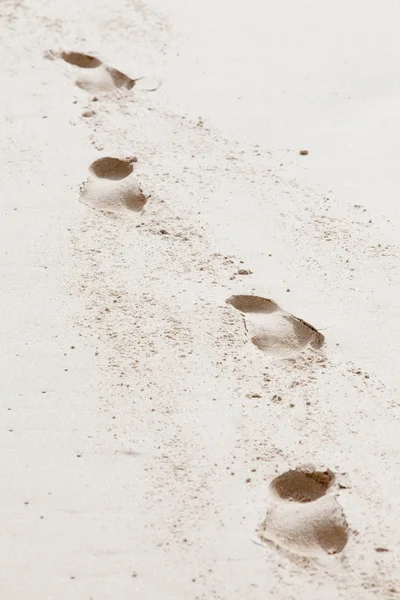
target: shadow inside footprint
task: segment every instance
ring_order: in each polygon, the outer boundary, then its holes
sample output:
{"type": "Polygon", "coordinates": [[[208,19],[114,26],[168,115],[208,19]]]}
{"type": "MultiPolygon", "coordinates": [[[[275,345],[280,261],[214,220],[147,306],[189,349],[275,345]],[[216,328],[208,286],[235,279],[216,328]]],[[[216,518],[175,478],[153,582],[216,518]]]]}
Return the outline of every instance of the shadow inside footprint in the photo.
{"type": "Polygon", "coordinates": [[[308,323],[284,311],[272,300],[257,296],[245,295],[235,295],[225,301],[244,315],[246,330],[250,336],[252,343],[263,352],[280,357],[289,357],[300,352],[309,345],[314,349],[318,349],[324,344],[324,336],[308,323]]]}
{"type": "Polygon", "coordinates": [[[130,78],[120,71],[110,67],[107,67],[107,70],[114,84],[115,88],[119,89],[120,88],[124,88],[130,91],[135,85],[135,80],[130,78]]]}
{"type": "Polygon", "coordinates": [[[88,69],[96,68],[102,65],[102,62],[96,58],[92,56],[76,52],[61,52],[60,57],[66,62],[70,64],[81,68],[88,69]]]}
{"type": "Polygon", "coordinates": [[[348,531],[347,526],[340,525],[330,522],[320,525],[316,532],[316,541],[324,552],[329,555],[337,554],[343,551],[348,541],[348,531]]]}
{"type": "Polygon", "coordinates": [[[302,503],[311,502],[320,498],[325,494],[327,490],[334,480],[334,474],[329,471],[322,472],[318,471],[290,470],[275,478],[270,485],[271,491],[283,500],[293,501],[302,503]]]}
{"type": "Polygon", "coordinates": [[[279,310],[278,305],[273,301],[269,299],[263,298],[258,296],[246,295],[238,295],[230,297],[226,302],[231,305],[236,309],[244,313],[261,313],[268,314],[279,310]]]}
{"type": "Polygon", "coordinates": [[[308,343],[315,349],[319,349],[323,346],[325,338],[317,329],[307,322],[297,317],[290,315],[289,319],[292,325],[294,334],[297,338],[299,345],[302,346],[306,345],[308,343]]]}
{"type": "Polygon", "coordinates": [[[133,166],[132,162],[118,159],[118,158],[105,157],[97,160],[91,165],[90,170],[96,177],[114,180],[120,180],[125,178],[133,172],[133,166]]]}

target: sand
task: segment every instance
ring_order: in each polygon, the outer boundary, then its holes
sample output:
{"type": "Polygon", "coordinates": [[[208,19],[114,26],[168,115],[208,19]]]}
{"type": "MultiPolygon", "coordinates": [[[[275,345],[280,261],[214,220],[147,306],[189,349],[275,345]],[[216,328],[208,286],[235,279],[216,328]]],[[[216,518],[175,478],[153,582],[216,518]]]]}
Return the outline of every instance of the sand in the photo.
{"type": "Polygon", "coordinates": [[[2,495],[1,598],[17,600],[213,600],[383,599],[400,597],[399,452],[398,438],[400,325],[397,302],[400,290],[398,168],[400,115],[396,71],[400,47],[398,3],[306,1],[180,2],[176,0],[57,2],[5,0],[1,3],[2,87],[1,351],[2,495]]]}

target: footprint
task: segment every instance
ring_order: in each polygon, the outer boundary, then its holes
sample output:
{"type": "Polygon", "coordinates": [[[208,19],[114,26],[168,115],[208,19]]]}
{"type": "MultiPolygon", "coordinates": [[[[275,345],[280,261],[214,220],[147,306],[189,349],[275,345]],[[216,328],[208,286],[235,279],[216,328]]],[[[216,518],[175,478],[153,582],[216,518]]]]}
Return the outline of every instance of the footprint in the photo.
{"type": "Polygon", "coordinates": [[[78,68],[75,84],[80,88],[90,93],[96,93],[107,92],[119,89],[131,90],[134,86],[145,91],[154,91],[161,85],[155,80],[143,78],[132,79],[120,71],[106,65],[96,57],[76,52],[60,52],[57,56],[69,64],[78,68]]]}
{"type": "Polygon", "coordinates": [[[321,556],[339,554],[345,547],[348,540],[348,526],[343,511],[334,494],[329,492],[333,487],[335,479],[334,474],[330,471],[316,471],[313,467],[294,470],[290,470],[276,478],[270,485],[270,505],[265,519],[260,528],[260,537],[265,541],[272,542],[285,549],[302,556],[321,556]]]}
{"type": "Polygon", "coordinates": [[[121,88],[129,90],[134,87],[135,81],[116,69],[107,66],[95,57],[77,52],[60,52],[59,57],[69,64],[79,69],[75,83],[80,88],[90,93],[106,92],[121,88]]]}
{"type": "Polygon", "coordinates": [[[307,347],[318,349],[324,344],[324,336],[308,323],[284,311],[273,301],[262,297],[247,295],[234,295],[225,301],[242,313],[246,330],[249,334],[254,345],[265,353],[280,357],[287,357],[300,352],[307,347]]]}
{"type": "Polygon", "coordinates": [[[134,160],[129,159],[123,160],[116,158],[108,157],[104,157],[93,162],[89,169],[89,179],[82,185],[80,196],[80,201],[98,210],[128,216],[133,212],[140,212],[144,207],[147,201],[147,197],[143,193],[135,178],[132,177],[134,160]]]}

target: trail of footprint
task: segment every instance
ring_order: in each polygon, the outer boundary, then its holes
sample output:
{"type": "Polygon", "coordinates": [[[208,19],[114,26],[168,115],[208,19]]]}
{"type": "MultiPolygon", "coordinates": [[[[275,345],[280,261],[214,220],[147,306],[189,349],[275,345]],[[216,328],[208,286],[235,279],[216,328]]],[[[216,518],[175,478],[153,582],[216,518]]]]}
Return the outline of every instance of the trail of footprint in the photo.
{"type": "Polygon", "coordinates": [[[96,57],[77,52],[62,52],[55,55],[79,70],[75,82],[78,87],[90,93],[96,93],[107,92],[119,89],[131,90],[134,86],[139,89],[146,91],[155,91],[159,86],[159,82],[151,79],[145,78],[132,79],[120,71],[106,65],[96,57]]]}
{"type": "Polygon", "coordinates": [[[247,295],[234,295],[225,301],[242,313],[246,330],[249,334],[254,345],[265,353],[280,357],[287,357],[300,352],[305,348],[310,347],[317,350],[324,344],[324,336],[308,323],[284,311],[273,301],[262,297],[247,295]]]}
{"type": "Polygon", "coordinates": [[[333,555],[342,552],[348,542],[348,526],[343,511],[334,494],[329,493],[333,486],[335,479],[334,474],[330,471],[317,471],[313,467],[287,471],[272,481],[270,488],[271,497],[270,504],[266,517],[260,528],[260,536],[262,540],[272,542],[285,549],[303,556],[314,556],[333,555]]]}
{"type": "Polygon", "coordinates": [[[134,213],[140,212],[144,207],[148,199],[143,193],[137,181],[131,177],[134,168],[133,166],[134,160],[129,159],[125,160],[109,157],[104,157],[93,162],[89,169],[89,178],[82,186],[80,194],[80,201],[98,210],[105,212],[109,212],[128,216],[134,213]]]}

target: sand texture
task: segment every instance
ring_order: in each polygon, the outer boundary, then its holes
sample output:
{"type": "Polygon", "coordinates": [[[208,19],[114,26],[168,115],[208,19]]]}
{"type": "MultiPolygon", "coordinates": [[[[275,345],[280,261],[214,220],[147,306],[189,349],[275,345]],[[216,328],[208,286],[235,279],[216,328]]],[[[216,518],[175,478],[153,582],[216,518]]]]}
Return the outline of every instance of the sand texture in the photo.
{"type": "Polygon", "coordinates": [[[397,1],[253,0],[248,4],[234,0],[87,0],[4,0],[0,3],[1,59],[1,307],[0,334],[2,451],[0,460],[1,494],[0,598],[6,600],[378,600],[400,598],[400,445],[399,441],[400,271],[400,123],[398,63],[400,7],[397,1]]]}

